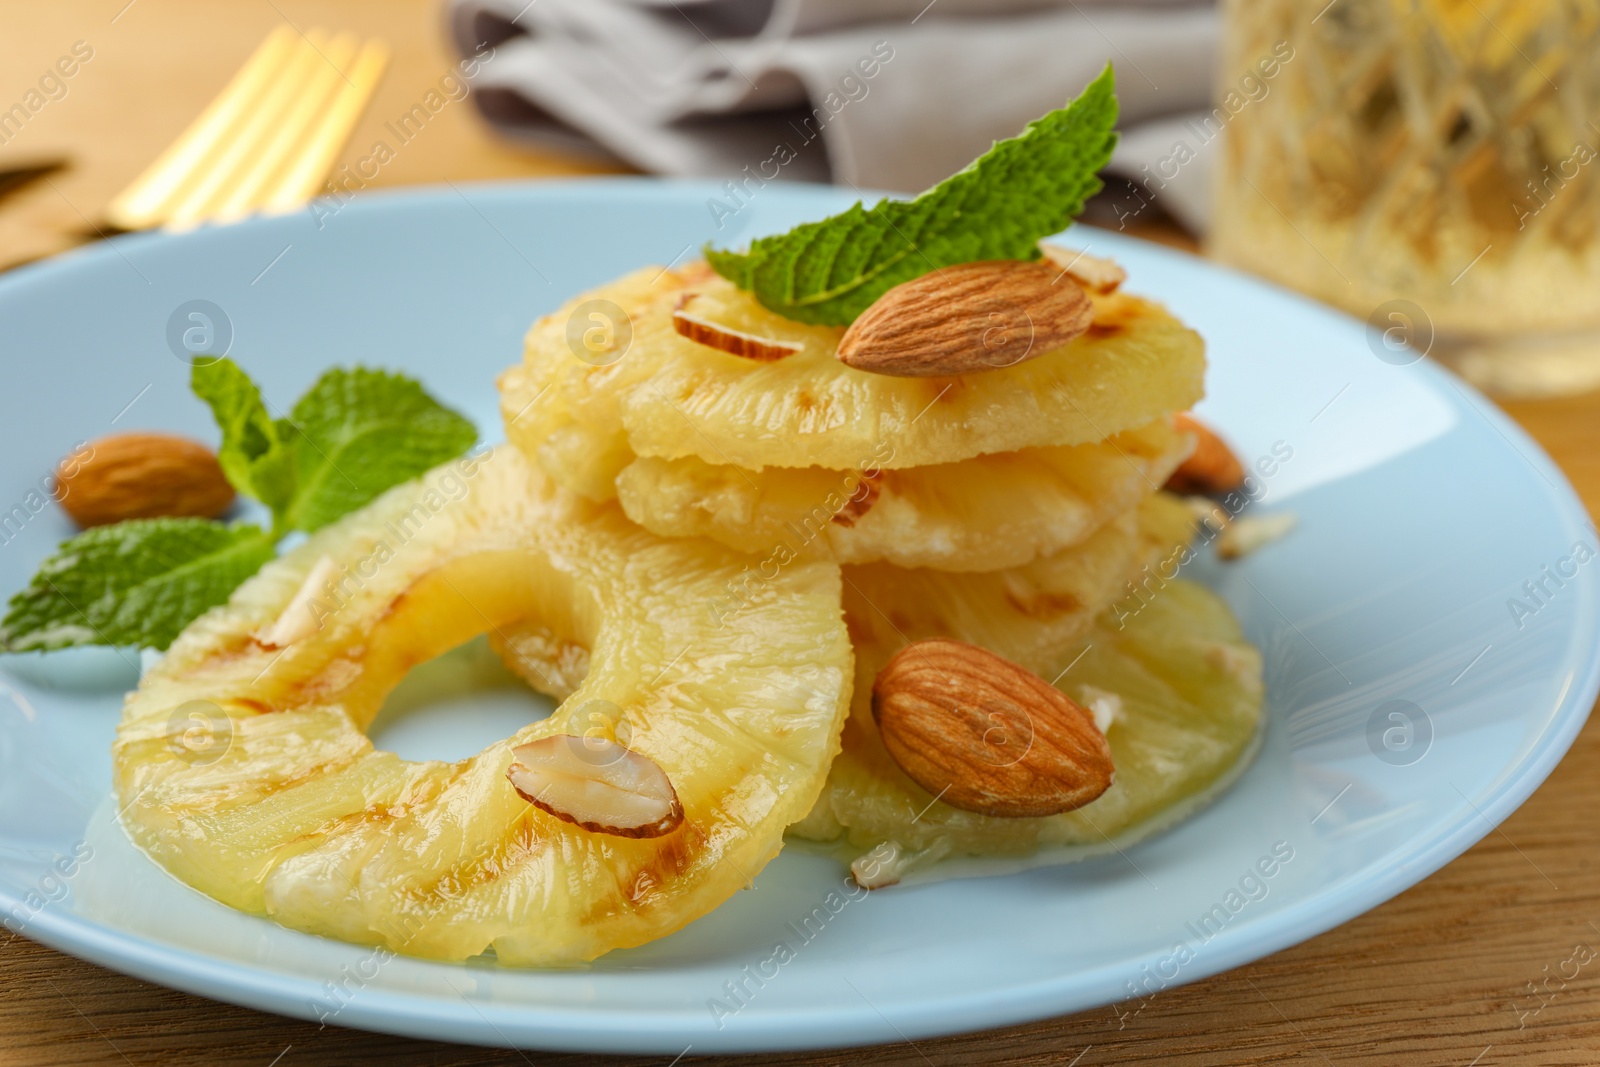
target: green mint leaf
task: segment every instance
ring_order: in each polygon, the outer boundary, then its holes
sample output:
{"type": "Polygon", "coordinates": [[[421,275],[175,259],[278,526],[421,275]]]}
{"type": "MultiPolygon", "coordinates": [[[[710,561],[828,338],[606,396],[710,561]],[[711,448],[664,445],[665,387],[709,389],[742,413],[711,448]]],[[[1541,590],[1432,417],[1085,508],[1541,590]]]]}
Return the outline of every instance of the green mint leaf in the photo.
{"type": "Polygon", "coordinates": [[[397,374],[358,367],[331,369],[299,400],[281,429],[290,434],[298,487],[286,517],[290,527],[311,532],[368,503],[380,493],[466,451],[477,439],[476,429],[468,419],[436,402],[416,380],[397,374]]]}
{"type": "Polygon", "coordinates": [[[223,436],[218,461],[231,484],[242,493],[266,505],[272,512],[276,523],[280,521],[295,493],[294,457],[279,424],[272,419],[253,380],[230,359],[222,357],[206,365],[196,361],[191,370],[191,390],[209,405],[223,436]]]}
{"type": "Polygon", "coordinates": [[[747,253],[706,248],[708,264],[771,310],[800,322],[847,325],[887,290],[937,268],[984,259],[1039,259],[1038,240],[1065,229],[1102,184],[1097,176],[1115,147],[1117,104],[1110,65],[1070,104],[1033,122],[1017,137],[999,142],[966,168],[912,200],[882,200],[869,209],[859,202],[839,215],[754,241],[747,253]]]}
{"type": "Polygon", "coordinates": [[[0,650],[13,652],[50,650],[81,645],[124,645],[165,649],[188,624],[212,607],[225,602],[234,589],[275,555],[271,535],[253,524],[232,526],[197,518],[163,518],[131,521],[93,528],[65,542],[40,567],[29,586],[13,597],[0,627],[0,650]]]}

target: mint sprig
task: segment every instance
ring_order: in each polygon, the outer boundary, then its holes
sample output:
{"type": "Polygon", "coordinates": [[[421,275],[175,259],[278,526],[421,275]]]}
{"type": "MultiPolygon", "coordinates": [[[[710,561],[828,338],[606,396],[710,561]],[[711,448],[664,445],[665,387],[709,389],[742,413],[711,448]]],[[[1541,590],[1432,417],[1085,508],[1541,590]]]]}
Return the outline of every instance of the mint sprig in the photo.
{"type": "Polygon", "coordinates": [[[847,325],[888,289],[941,267],[992,259],[1037,260],[1039,239],[1064,230],[1102,184],[1097,174],[1108,162],[1116,142],[1117,104],[1110,65],[1073,102],[1029,124],[1019,136],[1000,142],[961,171],[912,200],[882,200],[869,209],[859,202],[839,215],[754,241],[746,253],[705,248],[709,265],[776,313],[807,323],[847,325]]]}
{"type": "Polygon", "coordinates": [[[12,598],[0,627],[0,652],[45,651],[83,645],[127,645],[165,649],[190,622],[220,603],[275,554],[277,543],[292,530],[314,531],[361,507],[386,490],[466,451],[478,438],[472,422],[430,397],[414,379],[381,370],[335,368],[323,374],[294,406],[287,418],[273,418],[253,380],[231,360],[219,358],[193,365],[190,387],[211,409],[223,437],[218,460],[234,489],[266,505],[273,515],[272,529],[193,518],[135,520],[91,529],[67,541],[42,564],[28,586],[12,598]]]}
{"type": "Polygon", "coordinates": [[[0,631],[0,646],[9,651],[40,651],[95,644],[166,648],[189,621],[226,600],[235,588],[274,556],[274,543],[266,531],[255,525],[227,525],[195,517],[134,520],[90,529],[67,541],[42,564],[29,585],[12,599],[0,631]]]}

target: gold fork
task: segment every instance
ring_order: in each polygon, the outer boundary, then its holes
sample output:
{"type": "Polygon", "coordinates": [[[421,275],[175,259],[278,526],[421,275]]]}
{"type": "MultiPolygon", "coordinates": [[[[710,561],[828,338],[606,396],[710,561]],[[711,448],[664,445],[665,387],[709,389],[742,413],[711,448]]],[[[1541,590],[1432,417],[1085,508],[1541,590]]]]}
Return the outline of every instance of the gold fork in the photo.
{"type": "Polygon", "coordinates": [[[311,29],[303,33],[284,25],[268,36],[208,107],[161,156],[111,202],[106,219],[118,229],[137,230],[160,226],[183,230],[208,221],[226,222],[257,212],[280,213],[296,209],[316,195],[374,92],[388,59],[388,47],[376,38],[361,43],[354,34],[311,29]]]}

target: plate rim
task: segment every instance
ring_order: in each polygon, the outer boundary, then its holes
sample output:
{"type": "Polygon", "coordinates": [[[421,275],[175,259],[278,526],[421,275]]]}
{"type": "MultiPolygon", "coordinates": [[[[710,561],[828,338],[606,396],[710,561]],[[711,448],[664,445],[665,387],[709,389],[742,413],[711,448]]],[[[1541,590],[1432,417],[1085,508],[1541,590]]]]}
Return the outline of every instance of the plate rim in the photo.
{"type": "MultiPolygon", "coordinates": [[[[1126,974],[1125,960],[986,994],[972,990],[881,1012],[869,1003],[829,1006],[824,1028],[814,1014],[772,1013],[708,1039],[703,1016],[682,1011],[584,1010],[467,1002],[477,1021],[435,996],[370,987],[343,1005],[333,1024],[424,1039],[578,1052],[659,1053],[685,1039],[709,1052],[793,1051],[845,1047],[984,1030],[1093,1009],[1107,1000],[1083,992],[1126,974]]],[[[1548,724],[1518,763],[1500,770],[1487,797],[1384,871],[1354,871],[1249,924],[1226,928],[1209,943],[1207,953],[1162,988],[1176,988],[1264,957],[1329,931],[1423,881],[1491,832],[1544,782],[1573,744],[1600,692],[1600,656],[1582,657],[1548,724]]],[[[321,991],[311,980],[253,968],[164,944],[69,911],[45,908],[30,916],[24,936],[50,947],[132,976],[206,997],[302,1019],[315,1019],[308,1002],[321,991]]],[[[368,190],[340,208],[363,213],[411,210],[464,198],[473,191],[508,200],[556,195],[673,197],[722,191],[715,182],[631,176],[561,179],[505,179],[368,190]]],[[[1480,415],[1548,484],[1553,509],[1572,527],[1592,529],[1592,521],[1568,478],[1536,441],[1483,395],[1435,362],[1424,359],[1418,369],[1429,387],[1461,415],[1480,415]]],[[[179,234],[156,232],[123,235],[17,268],[0,278],[0,300],[18,290],[135,250],[176,241],[227,239],[230,232],[284,224],[296,214],[179,234]]],[[[1308,311],[1359,320],[1279,285],[1187,252],[1107,230],[1096,230],[1117,242],[1136,242],[1158,257],[1176,257],[1308,311]]],[[[1595,579],[1583,583],[1571,630],[1574,650],[1584,631],[1593,639],[1600,624],[1595,579]]],[[[852,193],[819,183],[778,185],[779,194],[849,201],[852,193]]],[[[14,909],[24,902],[0,886],[0,908],[14,909]]],[[[429,964],[454,971],[462,965],[429,964]]]]}

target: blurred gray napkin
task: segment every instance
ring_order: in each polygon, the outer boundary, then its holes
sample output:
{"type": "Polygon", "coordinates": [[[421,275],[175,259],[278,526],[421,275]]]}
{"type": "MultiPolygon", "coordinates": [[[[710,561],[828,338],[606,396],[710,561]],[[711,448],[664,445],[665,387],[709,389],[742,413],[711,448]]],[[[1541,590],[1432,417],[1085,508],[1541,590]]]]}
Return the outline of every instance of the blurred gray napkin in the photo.
{"type": "Polygon", "coordinates": [[[479,107],[491,124],[513,138],[600,151],[641,169],[670,176],[828,181],[851,187],[914,193],[932,185],[1029,121],[1069,100],[1110,60],[1116,69],[1124,137],[1111,166],[1192,230],[1203,227],[1209,153],[1173,164],[1176,141],[1196,142],[1191,121],[1204,113],[1211,96],[1218,17],[1209,3],[1047,0],[572,0],[450,0],[449,26],[460,53],[480,56],[472,86],[479,107]]]}

